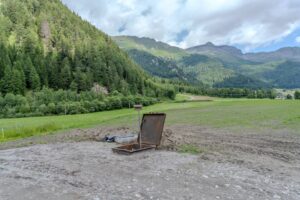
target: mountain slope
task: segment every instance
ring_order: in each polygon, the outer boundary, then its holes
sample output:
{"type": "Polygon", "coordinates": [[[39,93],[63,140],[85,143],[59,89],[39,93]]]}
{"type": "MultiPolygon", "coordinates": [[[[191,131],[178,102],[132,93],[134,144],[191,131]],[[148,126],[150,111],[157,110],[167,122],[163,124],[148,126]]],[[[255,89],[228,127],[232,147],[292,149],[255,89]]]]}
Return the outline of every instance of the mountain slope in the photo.
{"type": "Polygon", "coordinates": [[[110,37],[97,29],[73,13],[62,4],[60,0],[26,0],[22,1],[16,0],[1,0],[0,7],[0,86],[2,93],[12,92],[18,94],[23,94],[29,90],[38,90],[45,86],[56,89],[71,89],[79,92],[89,90],[96,84],[107,87],[110,92],[116,90],[125,94],[142,94],[151,95],[156,94],[161,88],[151,81],[147,75],[112,41],[110,37]]]}
{"type": "Polygon", "coordinates": [[[211,86],[218,82],[221,82],[227,78],[231,77],[235,75],[235,72],[229,69],[224,68],[221,62],[204,55],[193,54],[189,54],[191,55],[183,57],[178,63],[186,73],[194,74],[197,80],[207,85],[211,85],[211,86]]]}
{"type": "Polygon", "coordinates": [[[141,38],[133,36],[117,36],[112,39],[123,49],[128,50],[135,49],[147,52],[155,56],[164,58],[169,59],[179,59],[182,57],[187,55],[188,53],[184,51],[184,50],[177,47],[174,47],[162,42],[157,41],[153,39],[144,37],[141,38]]]}
{"type": "Polygon", "coordinates": [[[225,45],[220,46],[216,46],[212,43],[210,42],[206,43],[206,44],[193,47],[186,49],[189,52],[196,53],[200,53],[204,54],[205,53],[214,55],[218,55],[215,53],[224,53],[229,54],[235,56],[243,55],[242,54],[241,50],[236,48],[236,47],[225,45]]]}
{"type": "Polygon", "coordinates": [[[280,87],[285,88],[300,87],[298,75],[300,71],[300,47],[286,47],[273,52],[251,53],[244,54],[238,48],[226,45],[217,46],[212,43],[208,43],[186,49],[186,50],[175,47],[147,38],[140,38],[128,36],[120,36],[115,39],[120,47],[128,52],[131,57],[147,71],[154,75],[171,78],[181,78],[187,80],[193,79],[211,86],[220,87],[234,87],[259,88],[280,87]],[[180,68],[184,73],[179,73],[175,76],[173,72],[177,72],[180,68]],[[154,67],[151,63],[155,60],[161,60],[156,63],[154,67]],[[144,56],[141,52],[147,52],[148,56],[144,56]],[[139,54],[139,56],[134,56],[132,52],[139,54]]]}
{"type": "Polygon", "coordinates": [[[284,47],[286,48],[281,48],[275,51],[271,52],[252,53],[249,53],[245,54],[242,56],[244,59],[258,62],[267,62],[285,60],[296,61],[300,62],[300,47],[284,47]]]}
{"type": "Polygon", "coordinates": [[[200,45],[186,49],[187,52],[195,54],[206,55],[215,58],[219,60],[226,66],[231,67],[229,66],[234,66],[242,64],[250,64],[253,62],[243,59],[243,54],[241,50],[235,47],[226,45],[217,46],[210,42],[207,43],[203,45],[200,45]]]}
{"type": "Polygon", "coordinates": [[[300,84],[300,63],[298,62],[290,61],[286,61],[278,65],[274,69],[269,71],[265,71],[262,76],[266,79],[269,79],[272,84],[276,87],[291,88],[299,88],[300,84]]]}
{"type": "MultiPolygon", "coordinates": [[[[122,49],[126,50],[131,57],[133,59],[148,72],[154,75],[166,78],[175,78],[187,81],[193,84],[203,83],[212,86],[234,77],[238,79],[241,75],[234,70],[226,66],[232,66],[231,64],[241,63],[242,58],[237,58],[233,60],[235,54],[242,54],[240,50],[234,48],[229,46],[224,46],[220,49],[209,42],[207,45],[199,46],[194,49],[186,50],[170,46],[170,45],[147,38],[141,38],[130,36],[119,36],[113,38],[122,49]],[[203,54],[198,54],[201,49],[203,54]],[[220,59],[220,55],[223,55],[222,59],[220,59]],[[210,47],[207,50],[206,47],[210,47]],[[218,50],[217,53],[214,51],[218,50]]],[[[261,84],[262,81],[257,84],[249,84],[250,76],[246,79],[244,74],[241,80],[248,80],[245,83],[245,87],[262,87],[266,84],[261,84]]],[[[249,61],[245,61],[244,64],[253,63],[249,61]]]]}
{"type": "MultiPolygon", "coordinates": [[[[275,87],[291,88],[296,87],[300,87],[300,84],[297,77],[300,72],[300,47],[285,47],[273,52],[249,53],[244,54],[238,49],[234,47],[224,45],[222,46],[217,46],[211,43],[206,44],[193,47],[186,50],[191,53],[196,53],[200,55],[204,55],[213,57],[221,61],[226,69],[230,69],[237,73],[249,78],[245,78],[241,77],[241,80],[250,78],[256,81],[258,85],[265,85],[261,83],[275,87]]],[[[221,85],[230,87],[236,86],[240,86],[244,84],[236,82],[237,78],[233,77],[234,83],[231,79],[227,79],[226,82],[217,84],[219,86],[221,85]]]]}
{"type": "Polygon", "coordinates": [[[155,56],[145,51],[141,51],[136,49],[130,49],[132,50],[128,50],[128,53],[133,60],[141,66],[152,75],[164,78],[179,79],[186,80],[185,75],[183,71],[180,67],[177,66],[176,62],[173,61],[169,59],[165,59],[160,57],[155,56]],[[162,69],[161,66],[165,66],[162,69]]]}

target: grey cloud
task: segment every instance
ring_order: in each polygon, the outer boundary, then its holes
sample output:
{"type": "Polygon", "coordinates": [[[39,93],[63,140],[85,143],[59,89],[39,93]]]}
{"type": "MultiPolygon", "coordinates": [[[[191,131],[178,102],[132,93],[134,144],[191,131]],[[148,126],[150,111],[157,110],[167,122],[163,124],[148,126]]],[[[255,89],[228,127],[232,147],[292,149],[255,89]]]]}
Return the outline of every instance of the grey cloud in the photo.
{"type": "Polygon", "coordinates": [[[123,24],[120,28],[119,26],[118,32],[121,33],[125,31],[126,29],[126,24],[123,24]]]}
{"type": "Polygon", "coordinates": [[[141,14],[144,16],[146,16],[150,14],[151,14],[152,10],[152,8],[150,7],[146,8],[148,9],[143,10],[141,14]]]}
{"type": "Polygon", "coordinates": [[[234,0],[230,1],[218,0],[161,0],[157,1],[149,0],[117,0],[113,1],[105,0],[62,0],[68,7],[105,32],[111,35],[115,35],[124,34],[150,37],[179,46],[187,47],[210,41],[219,44],[232,44],[244,46],[247,48],[255,47],[269,43],[275,42],[298,28],[300,24],[300,0],[234,0]],[[185,34],[181,33],[185,29],[185,34]]]}

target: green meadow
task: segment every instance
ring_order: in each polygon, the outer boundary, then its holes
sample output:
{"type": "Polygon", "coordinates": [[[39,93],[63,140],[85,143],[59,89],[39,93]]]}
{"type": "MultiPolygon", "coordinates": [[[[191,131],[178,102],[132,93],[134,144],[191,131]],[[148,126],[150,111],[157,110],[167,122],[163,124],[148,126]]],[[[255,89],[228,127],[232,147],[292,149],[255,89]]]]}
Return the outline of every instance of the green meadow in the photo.
{"type": "MultiPolygon", "coordinates": [[[[161,103],[143,108],[143,113],[154,112],[163,112],[167,113],[166,126],[177,125],[198,125],[208,127],[230,130],[234,131],[241,130],[249,130],[258,132],[263,129],[266,130],[287,130],[300,134],[300,101],[292,100],[276,100],[262,99],[258,100],[248,99],[214,99],[211,101],[190,101],[191,97],[188,95],[178,95],[175,101],[170,101],[161,103]]],[[[0,119],[0,142],[2,142],[38,135],[50,134],[76,128],[85,128],[99,126],[123,126],[136,127],[137,112],[132,109],[117,110],[86,114],[38,117],[22,118],[0,119]]]]}

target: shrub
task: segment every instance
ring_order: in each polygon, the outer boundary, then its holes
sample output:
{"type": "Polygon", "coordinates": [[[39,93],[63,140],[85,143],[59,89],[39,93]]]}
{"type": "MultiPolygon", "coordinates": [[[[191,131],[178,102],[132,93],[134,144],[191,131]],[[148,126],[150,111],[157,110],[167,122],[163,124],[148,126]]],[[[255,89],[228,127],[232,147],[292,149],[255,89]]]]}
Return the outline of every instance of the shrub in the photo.
{"type": "Polygon", "coordinates": [[[116,96],[112,97],[109,98],[109,99],[111,102],[111,108],[113,109],[117,109],[122,108],[122,102],[120,98],[116,96]]]}
{"type": "Polygon", "coordinates": [[[66,108],[66,107],[65,103],[61,103],[61,102],[57,104],[56,107],[56,113],[59,114],[65,114],[66,108]]]}
{"type": "Polygon", "coordinates": [[[288,94],[286,97],[286,99],[290,100],[293,99],[292,95],[288,94]]]}
{"type": "Polygon", "coordinates": [[[167,92],[166,96],[171,99],[174,100],[176,96],[176,93],[174,89],[169,89],[167,92]]]}
{"type": "Polygon", "coordinates": [[[295,99],[300,99],[300,91],[295,91],[294,96],[295,99]]]}
{"type": "Polygon", "coordinates": [[[98,101],[97,99],[97,107],[98,111],[101,111],[106,110],[106,106],[105,102],[101,101],[98,101]]]}
{"type": "Polygon", "coordinates": [[[19,110],[19,112],[23,114],[28,113],[31,111],[29,104],[24,104],[26,105],[21,105],[18,110],[19,110]]]}
{"type": "Polygon", "coordinates": [[[68,107],[68,114],[80,114],[81,112],[81,106],[80,102],[69,102],[68,107]]]}
{"type": "Polygon", "coordinates": [[[56,114],[56,105],[53,103],[49,103],[48,106],[49,113],[54,114],[56,114]]]}
{"type": "Polygon", "coordinates": [[[41,104],[43,105],[40,105],[38,109],[40,113],[41,112],[44,116],[45,115],[49,113],[49,109],[48,108],[45,104],[41,104]]]}
{"type": "Polygon", "coordinates": [[[16,99],[14,94],[10,93],[9,93],[5,95],[4,100],[4,104],[10,107],[12,107],[16,105],[16,99]]]}

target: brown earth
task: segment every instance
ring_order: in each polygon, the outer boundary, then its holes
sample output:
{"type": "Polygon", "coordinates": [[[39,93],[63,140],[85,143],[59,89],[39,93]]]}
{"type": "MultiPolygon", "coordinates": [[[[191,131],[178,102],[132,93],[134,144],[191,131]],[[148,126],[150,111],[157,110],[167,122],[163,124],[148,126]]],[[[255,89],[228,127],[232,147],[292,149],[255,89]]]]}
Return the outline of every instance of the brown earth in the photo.
{"type": "Polygon", "coordinates": [[[228,130],[213,129],[208,127],[179,125],[166,128],[160,149],[156,151],[148,151],[129,156],[114,154],[110,149],[116,145],[102,142],[98,142],[107,134],[122,134],[131,131],[127,128],[93,128],[84,130],[78,129],[59,134],[35,137],[8,143],[0,144],[0,187],[0,199],[131,199],[290,199],[300,199],[300,136],[285,130],[254,133],[247,131],[243,133],[235,134],[228,130]],[[202,152],[197,155],[183,154],[175,152],[183,144],[191,144],[198,147],[202,152]]]}

